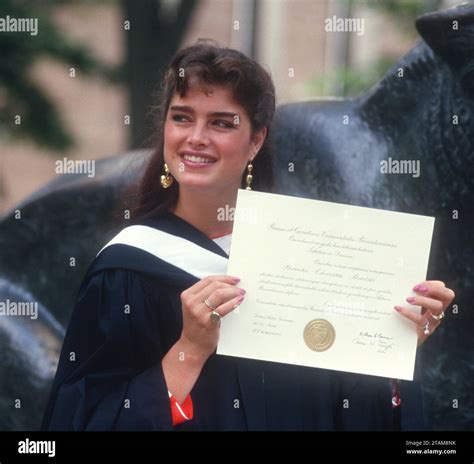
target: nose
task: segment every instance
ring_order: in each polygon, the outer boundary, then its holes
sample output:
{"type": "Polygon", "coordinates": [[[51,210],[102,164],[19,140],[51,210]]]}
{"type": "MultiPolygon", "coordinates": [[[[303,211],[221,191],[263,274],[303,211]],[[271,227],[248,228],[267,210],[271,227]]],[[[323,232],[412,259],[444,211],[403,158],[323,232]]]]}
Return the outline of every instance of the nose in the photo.
{"type": "Polygon", "coordinates": [[[188,143],[192,146],[205,146],[209,144],[209,140],[206,125],[203,121],[203,123],[197,123],[192,127],[190,132],[188,136],[188,143]]]}

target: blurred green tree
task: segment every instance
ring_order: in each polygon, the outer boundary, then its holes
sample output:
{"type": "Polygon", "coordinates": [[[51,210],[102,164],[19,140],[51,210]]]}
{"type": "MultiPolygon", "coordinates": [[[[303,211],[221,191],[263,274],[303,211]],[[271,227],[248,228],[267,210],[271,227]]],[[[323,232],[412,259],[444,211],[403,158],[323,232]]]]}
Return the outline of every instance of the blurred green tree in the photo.
{"type": "Polygon", "coordinates": [[[67,64],[79,73],[102,76],[110,81],[120,80],[120,69],[109,67],[100,62],[87,47],[70,39],[50,18],[51,9],[58,4],[75,3],[71,1],[45,1],[41,2],[12,0],[0,0],[0,18],[34,18],[38,20],[38,35],[22,32],[11,32],[5,31],[0,33],[0,134],[6,136],[31,139],[40,146],[55,150],[64,150],[72,147],[74,142],[73,136],[64,124],[53,101],[35,81],[31,74],[32,67],[39,58],[48,57],[67,64]],[[15,124],[18,115],[21,119],[21,124],[15,124]]]}

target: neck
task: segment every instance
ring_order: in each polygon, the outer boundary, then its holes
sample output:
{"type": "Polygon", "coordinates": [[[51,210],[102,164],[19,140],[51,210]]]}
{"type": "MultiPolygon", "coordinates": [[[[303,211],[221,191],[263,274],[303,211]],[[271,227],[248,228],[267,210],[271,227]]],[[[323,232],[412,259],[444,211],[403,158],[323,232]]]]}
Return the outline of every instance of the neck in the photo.
{"type": "Polygon", "coordinates": [[[235,208],[237,196],[237,189],[224,193],[218,195],[214,192],[210,193],[191,191],[184,189],[180,189],[178,201],[175,208],[172,212],[192,225],[202,232],[208,237],[215,237],[225,235],[232,232],[233,224],[233,214],[229,216],[228,212],[231,208],[235,208]]]}

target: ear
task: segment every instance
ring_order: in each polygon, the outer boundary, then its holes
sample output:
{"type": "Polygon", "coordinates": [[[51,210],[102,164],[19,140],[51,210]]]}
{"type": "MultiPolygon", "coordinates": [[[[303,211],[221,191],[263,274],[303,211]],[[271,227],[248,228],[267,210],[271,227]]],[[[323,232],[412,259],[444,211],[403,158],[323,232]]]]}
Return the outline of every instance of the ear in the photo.
{"type": "Polygon", "coordinates": [[[474,95],[474,3],[462,4],[450,9],[425,14],[417,18],[416,23],[416,28],[421,36],[434,52],[442,58],[450,67],[454,69],[462,84],[470,95],[474,95]]]}
{"type": "Polygon", "coordinates": [[[252,143],[255,153],[258,153],[264,142],[267,135],[267,127],[264,127],[264,128],[255,132],[252,137],[252,143]]]}

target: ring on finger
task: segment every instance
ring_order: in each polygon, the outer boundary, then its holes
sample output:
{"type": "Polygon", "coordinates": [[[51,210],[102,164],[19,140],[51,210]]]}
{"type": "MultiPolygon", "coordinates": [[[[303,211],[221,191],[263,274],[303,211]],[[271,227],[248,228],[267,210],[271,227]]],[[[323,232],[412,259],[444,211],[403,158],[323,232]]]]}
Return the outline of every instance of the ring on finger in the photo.
{"type": "Polygon", "coordinates": [[[438,315],[431,313],[430,314],[433,319],[437,321],[441,321],[445,316],[445,312],[443,311],[438,315]]]}
{"type": "Polygon", "coordinates": [[[222,317],[217,311],[213,310],[210,314],[210,318],[212,322],[218,325],[220,325],[220,324],[222,317]]]}
{"type": "Polygon", "coordinates": [[[215,311],[217,307],[212,304],[208,298],[207,297],[204,301],[205,305],[210,309],[213,311],[215,311]]]}

